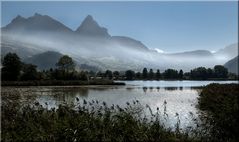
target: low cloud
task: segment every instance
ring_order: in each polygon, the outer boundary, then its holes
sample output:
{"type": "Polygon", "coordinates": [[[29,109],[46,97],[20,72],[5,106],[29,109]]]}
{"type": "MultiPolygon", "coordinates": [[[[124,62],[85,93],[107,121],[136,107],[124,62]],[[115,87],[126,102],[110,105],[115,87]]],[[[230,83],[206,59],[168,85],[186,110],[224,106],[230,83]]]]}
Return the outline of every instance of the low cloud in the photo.
{"type": "Polygon", "coordinates": [[[158,48],[153,49],[159,53],[166,53],[164,51],[158,48]]]}

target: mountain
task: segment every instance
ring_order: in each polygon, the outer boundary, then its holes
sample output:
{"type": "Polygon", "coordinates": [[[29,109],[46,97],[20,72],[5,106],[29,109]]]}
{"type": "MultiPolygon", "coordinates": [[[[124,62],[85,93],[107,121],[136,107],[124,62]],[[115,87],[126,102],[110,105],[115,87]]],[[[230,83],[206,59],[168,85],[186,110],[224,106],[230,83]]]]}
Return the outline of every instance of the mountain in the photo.
{"type": "Polygon", "coordinates": [[[31,57],[25,58],[24,61],[26,63],[30,63],[36,65],[37,65],[38,69],[43,70],[49,69],[52,68],[54,69],[56,66],[55,66],[58,61],[58,60],[64,55],[58,52],[50,51],[46,51],[48,52],[42,52],[44,53],[37,54],[31,57]]]}
{"type": "Polygon", "coordinates": [[[41,15],[37,13],[35,13],[35,15],[28,18],[25,18],[19,15],[11,21],[12,22],[5,27],[1,29],[4,33],[6,31],[12,33],[26,33],[47,32],[69,33],[73,32],[72,30],[61,23],[54,19],[49,16],[45,15],[41,15]]]}
{"type": "MultiPolygon", "coordinates": [[[[119,36],[111,37],[106,28],[102,27],[94,20],[92,16],[88,15],[83,21],[77,30],[73,31],[56,20],[46,15],[36,14],[28,18],[26,18],[19,16],[12,20],[11,23],[2,28],[2,39],[1,46],[3,50],[4,55],[8,52],[15,52],[20,55],[24,59],[48,51],[53,51],[63,53],[68,55],[74,58],[78,65],[85,64],[98,68],[103,69],[111,68],[112,69],[116,69],[135,68],[139,66],[139,64],[146,64],[145,61],[140,61],[141,56],[132,56],[132,53],[136,53],[142,50],[146,51],[149,49],[139,41],[129,37],[119,36]],[[128,59],[124,58],[118,53],[123,53],[128,59]],[[129,61],[129,57],[131,58],[129,61]]],[[[44,68],[42,65],[40,68],[44,68]]]]}
{"type": "Polygon", "coordinates": [[[169,54],[172,56],[176,56],[191,57],[212,57],[213,55],[210,51],[206,50],[197,50],[193,51],[190,51],[178,53],[169,54]]]}
{"type": "Polygon", "coordinates": [[[112,36],[112,37],[111,39],[117,43],[122,46],[129,46],[133,48],[135,48],[139,50],[149,51],[149,49],[141,42],[137,40],[133,39],[129,37],[119,36],[112,36]]]}
{"type": "Polygon", "coordinates": [[[107,29],[103,27],[100,27],[96,21],[95,21],[91,15],[88,15],[84,20],[81,25],[77,28],[76,32],[80,34],[80,35],[89,36],[104,37],[108,37],[109,39],[110,35],[108,33],[107,29]]]}
{"type": "Polygon", "coordinates": [[[230,60],[223,65],[228,69],[229,72],[234,73],[238,75],[238,64],[239,66],[238,60],[238,56],[236,56],[236,57],[230,60]]]}
{"type": "Polygon", "coordinates": [[[113,70],[127,70],[129,69],[138,71],[145,67],[155,69],[159,69],[163,70],[169,68],[182,69],[186,71],[199,66],[212,67],[217,64],[223,64],[230,59],[232,59],[233,54],[238,54],[234,50],[238,48],[232,47],[232,52],[230,46],[214,54],[206,50],[200,50],[177,53],[172,54],[160,53],[154,51],[149,48],[140,41],[127,36],[111,36],[108,32],[107,28],[101,27],[93,17],[89,15],[85,18],[78,28],[74,31],[58,21],[47,15],[41,15],[36,13],[36,14],[30,17],[26,18],[18,16],[12,20],[9,24],[2,28],[1,40],[1,56],[3,56],[9,52],[16,52],[24,61],[38,65],[40,69],[54,68],[55,64],[61,53],[63,53],[72,57],[78,66],[84,69],[104,70],[108,69],[113,70]],[[220,58],[225,56],[231,55],[230,57],[220,58]]]}

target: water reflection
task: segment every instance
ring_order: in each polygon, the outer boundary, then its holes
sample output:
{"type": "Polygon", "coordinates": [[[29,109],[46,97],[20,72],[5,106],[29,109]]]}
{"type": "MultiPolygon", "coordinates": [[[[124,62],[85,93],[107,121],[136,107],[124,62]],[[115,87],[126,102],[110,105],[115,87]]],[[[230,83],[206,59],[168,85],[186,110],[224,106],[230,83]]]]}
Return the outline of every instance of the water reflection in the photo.
{"type": "Polygon", "coordinates": [[[58,95],[64,94],[65,95],[70,95],[75,96],[79,95],[83,97],[87,97],[89,92],[88,93],[89,89],[90,88],[82,87],[60,87],[62,88],[56,87],[58,88],[52,88],[51,90],[51,94],[58,95]]]}
{"type": "MultiPolygon", "coordinates": [[[[189,90],[187,89],[193,90],[197,89],[201,89],[201,87],[142,87],[142,89],[144,93],[151,92],[156,92],[154,91],[159,92],[163,90],[172,91],[183,91],[184,89],[189,90]]],[[[132,89],[131,87],[130,89],[132,89]]]]}
{"type": "Polygon", "coordinates": [[[177,87],[164,87],[164,89],[170,91],[179,90],[179,88],[177,87]]]}
{"type": "Polygon", "coordinates": [[[157,88],[157,92],[159,92],[160,88],[161,87],[155,87],[157,88]]]}
{"type": "Polygon", "coordinates": [[[146,93],[148,88],[147,87],[143,87],[144,94],[145,93],[146,93]]]}
{"type": "Polygon", "coordinates": [[[183,88],[184,87],[179,87],[179,91],[180,89],[182,92],[183,88]]]}
{"type": "Polygon", "coordinates": [[[126,90],[131,91],[135,90],[134,89],[133,87],[127,87],[126,90]]]}
{"type": "Polygon", "coordinates": [[[149,87],[149,91],[152,92],[153,92],[153,87],[149,87]]]}

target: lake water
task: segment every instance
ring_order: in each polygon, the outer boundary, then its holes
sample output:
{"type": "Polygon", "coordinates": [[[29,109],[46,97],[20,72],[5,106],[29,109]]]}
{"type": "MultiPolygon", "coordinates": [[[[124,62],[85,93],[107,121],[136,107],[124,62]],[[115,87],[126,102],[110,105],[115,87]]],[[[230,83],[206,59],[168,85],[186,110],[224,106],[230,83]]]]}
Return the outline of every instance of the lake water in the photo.
{"type": "Polygon", "coordinates": [[[82,104],[83,100],[89,101],[96,100],[100,102],[106,102],[108,106],[113,105],[111,104],[122,106],[120,107],[125,107],[127,102],[131,103],[137,100],[144,106],[149,105],[153,112],[156,112],[158,106],[160,112],[163,114],[166,104],[166,112],[168,115],[164,122],[166,126],[173,127],[177,121],[176,112],[180,120],[180,126],[184,128],[193,125],[192,114],[197,117],[199,112],[196,107],[197,103],[197,98],[201,90],[200,87],[212,83],[239,83],[236,81],[120,81],[127,84],[124,86],[61,86],[20,87],[2,87],[1,93],[4,95],[4,93],[18,93],[20,96],[20,101],[23,103],[31,103],[38,102],[45,107],[49,108],[56,107],[60,104],[65,102],[68,103],[77,103],[76,98],[77,96],[82,104]]]}

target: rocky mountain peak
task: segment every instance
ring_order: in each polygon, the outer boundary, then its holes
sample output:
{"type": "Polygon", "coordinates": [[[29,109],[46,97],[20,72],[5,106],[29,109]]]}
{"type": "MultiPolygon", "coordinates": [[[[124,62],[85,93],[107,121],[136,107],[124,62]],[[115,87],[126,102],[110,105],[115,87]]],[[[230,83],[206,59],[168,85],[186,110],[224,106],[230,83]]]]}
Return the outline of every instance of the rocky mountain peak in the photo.
{"type": "Polygon", "coordinates": [[[95,21],[91,15],[88,15],[83,21],[81,25],[80,24],[79,28],[77,28],[76,32],[82,35],[86,36],[90,36],[105,37],[110,37],[106,28],[99,26],[99,24],[95,21]]]}

